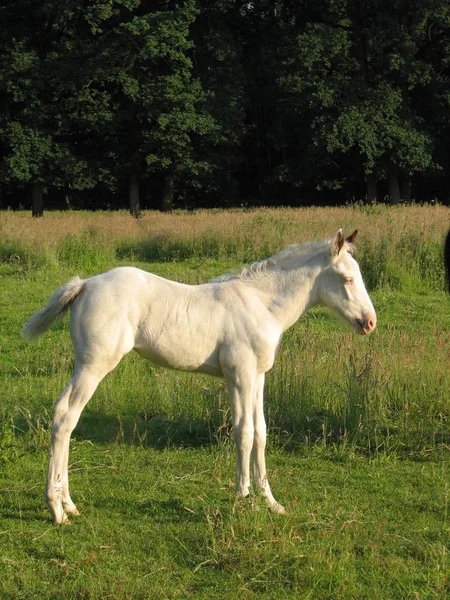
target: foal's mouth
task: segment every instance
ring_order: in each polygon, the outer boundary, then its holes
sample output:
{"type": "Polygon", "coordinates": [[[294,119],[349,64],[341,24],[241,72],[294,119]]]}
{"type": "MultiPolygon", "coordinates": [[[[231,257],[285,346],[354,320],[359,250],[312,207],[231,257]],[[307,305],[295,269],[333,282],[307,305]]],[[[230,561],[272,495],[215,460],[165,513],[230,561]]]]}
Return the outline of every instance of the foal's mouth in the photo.
{"type": "Polygon", "coordinates": [[[359,328],[359,332],[363,335],[368,335],[368,332],[365,330],[363,320],[361,319],[356,318],[355,321],[357,324],[359,328]]]}

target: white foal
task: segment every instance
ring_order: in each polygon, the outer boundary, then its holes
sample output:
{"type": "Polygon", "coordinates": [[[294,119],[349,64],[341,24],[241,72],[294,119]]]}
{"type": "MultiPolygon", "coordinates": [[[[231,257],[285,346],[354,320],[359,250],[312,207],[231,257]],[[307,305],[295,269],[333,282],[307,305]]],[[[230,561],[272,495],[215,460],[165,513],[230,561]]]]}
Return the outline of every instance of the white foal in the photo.
{"type": "Polygon", "coordinates": [[[54,407],[46,496],[55,524],[68,523],[67,514],[79,514],[69,494],[68,475],[68,458],[70,437],[83,409],[101,381],[129,351],[134,350],[147,359],[164,367],[204,373],[225,378],[230,398],[234,438],[237,449],[237,495],[244,498],[249,494],[251,457],[256,486],[273,512],[284,514],[285,510],[274,498],[267,478],[265,460],[266,430],[263,408],[264,375],[272,366],[283,334],[309,308],[320,303],[328,306],[345,318],[358,334],[370,334],[376,327],[375,311],[365,288],[358,265],[352,255],[356,230],[346,241],[340,229],[334,238],[323,241],[290,246],[267,260],[252,265],[241,272],[227,275],[203,285],[186,285],[168,280],[132,267],[121,267],[85,280],[75,278],[56,291],[44,308],[31,317],[24,327],[24,335],[30,339],[39,337],[71,306],[70,326],[76,359],[74,373],[54,407]]]}

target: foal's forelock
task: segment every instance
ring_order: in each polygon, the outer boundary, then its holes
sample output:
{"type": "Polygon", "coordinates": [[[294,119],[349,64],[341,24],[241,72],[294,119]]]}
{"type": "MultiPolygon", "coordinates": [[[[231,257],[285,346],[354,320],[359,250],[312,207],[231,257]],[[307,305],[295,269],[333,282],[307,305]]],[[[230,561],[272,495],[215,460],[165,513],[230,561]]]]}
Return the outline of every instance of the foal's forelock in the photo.
{"type": "MultiPolygon", "coordinates": [[[[209,281],[213,282],[224,282],[232,280],[255,280],[282,271],[299,268],[313,255],[324,250],[330,250],[334,237],[320,241],[297,244],[292,244],[271,256],[261,261],[252,263],[241,270],[228,273],[214,278],[209,281]]],[[[353,254],[353,243],[345,242],[346,249],[353,254]]]]}

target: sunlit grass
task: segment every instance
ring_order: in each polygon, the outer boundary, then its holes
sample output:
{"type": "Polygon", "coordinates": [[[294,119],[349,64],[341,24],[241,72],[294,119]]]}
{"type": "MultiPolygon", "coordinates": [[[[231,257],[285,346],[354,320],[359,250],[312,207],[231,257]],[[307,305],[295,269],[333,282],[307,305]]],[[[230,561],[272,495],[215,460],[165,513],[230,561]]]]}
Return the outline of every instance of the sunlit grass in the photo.
{"type": "Polygon", "coordinates": [[[269,210],[162,214],[148,213],[139,221],[124,213],[49,213],[37,220],[24,213],[0,214],[0,546],[0,598],[78,599],[219,598],[402,599],[443,599],[449,596],[450,300],[443,290],[442,242],[449,223],[448,210],[441,207],[358,208],[350,209],[269,210]],[[233,488],[235,463],[228,400],[223,381],[160,369],[131,354],[104,380],[83,413],[70,447],[71,492],[83,515],[69,528],[53,528],[42,500],[53,404],[72,373],[73,359],[67,320],[58,324],[35,344],[26,344],[20,334],[22,323],[46,301],[55,288],[76,273],[85,276],[122,264],[133,264],[172,279],[197,283],[271,253],[288,243],[327,237],[342,225],[347,233],[359,227],[358,257],[378,314],[378,330],[367,340],[355,336],[320,307],[313,310],[285,335],[276,364],[267,377],[265,407],[269,427],[268,472],[274,495],[289,508],[286,519],[269,514],[257,496],[236,505],[233,488]]]}

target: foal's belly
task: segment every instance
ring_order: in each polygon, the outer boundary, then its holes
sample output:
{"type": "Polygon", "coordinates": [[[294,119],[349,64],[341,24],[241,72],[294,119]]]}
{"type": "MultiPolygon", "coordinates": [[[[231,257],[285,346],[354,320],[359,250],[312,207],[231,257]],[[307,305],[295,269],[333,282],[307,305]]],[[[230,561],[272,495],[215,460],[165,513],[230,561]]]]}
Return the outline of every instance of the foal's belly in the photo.
{"type": "Polygon", "coordinates": [[[181,347],[178,343],[173,346],[166,347],[155,345],[151,347],[137,346],[133,349],[142,357],[162,367],[179,370],[198,372],[218,377],[223,376],[216,356],[216,352],[204,353],[195,348],[181,347]]]}

